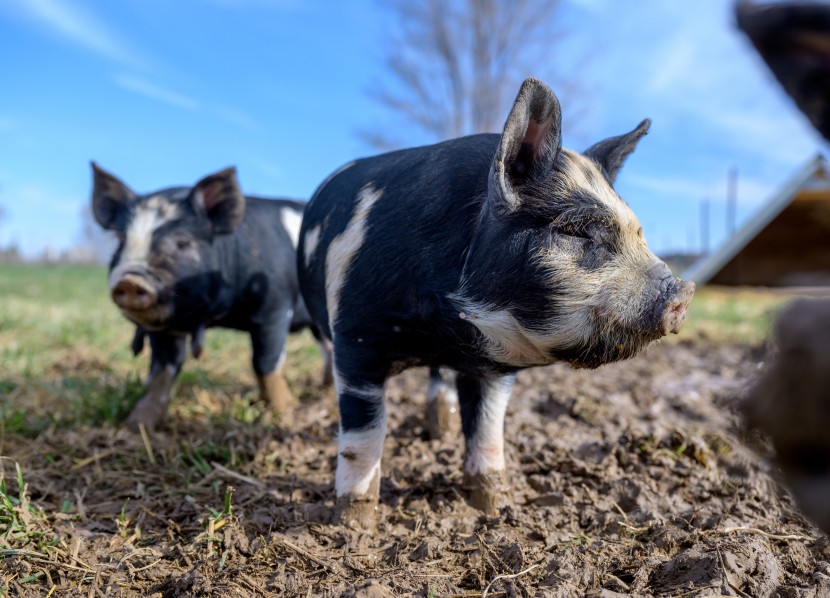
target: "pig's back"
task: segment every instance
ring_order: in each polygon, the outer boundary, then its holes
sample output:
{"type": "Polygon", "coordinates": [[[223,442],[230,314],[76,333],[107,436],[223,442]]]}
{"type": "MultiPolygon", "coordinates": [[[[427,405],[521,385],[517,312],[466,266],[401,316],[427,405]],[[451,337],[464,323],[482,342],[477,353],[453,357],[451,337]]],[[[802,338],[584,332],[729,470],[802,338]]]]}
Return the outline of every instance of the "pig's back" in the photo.
{"type": "Polygon", "coordinates": [[[348,326],[343,310],[348,312],[348,319],[365,327],[367,321],[385,329],[429,323],[435,316],[442,298],[457,287],[467,247],[477,221],[481,203],[486,195],[487,177],[499,137],[495,135],[476,135],[435,145],[389,153],[347,164],[321,184],[308,205],[300,233],[298,256],[300,283],[306,303],[313,318],[329,337],[329,301],[336,297],[338,323],[348,326]]]}

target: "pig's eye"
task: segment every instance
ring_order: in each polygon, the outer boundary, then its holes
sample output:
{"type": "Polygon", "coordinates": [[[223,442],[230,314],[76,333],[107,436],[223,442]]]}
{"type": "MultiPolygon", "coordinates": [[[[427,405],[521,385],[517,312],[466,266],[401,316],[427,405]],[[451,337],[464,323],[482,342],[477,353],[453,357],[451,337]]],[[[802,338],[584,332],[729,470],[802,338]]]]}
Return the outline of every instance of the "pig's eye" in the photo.
{"type": "Polygon", "coordinates": [[[180,250],[185,250],[191,247],[191,241],[187,239],[178,239],[176,242],[177,248],[180,250]]]}
{"type": "Polygon", "coordinates": [[[561,231],[563,235],[591,243],[593,243],[593,238],[587,231],[576,229],[569,229],[561,231]]]}

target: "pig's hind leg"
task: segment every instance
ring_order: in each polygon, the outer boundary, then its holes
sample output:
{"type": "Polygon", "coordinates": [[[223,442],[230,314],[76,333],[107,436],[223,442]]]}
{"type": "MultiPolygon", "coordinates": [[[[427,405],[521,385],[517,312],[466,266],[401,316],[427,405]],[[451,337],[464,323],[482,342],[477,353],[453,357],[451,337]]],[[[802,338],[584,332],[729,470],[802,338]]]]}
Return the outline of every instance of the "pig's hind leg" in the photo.
{"type": "Polygon", "coordinates": [[[168,408],[172,386],[180,371],[186,355],[186,337],[167,333],[149,333],[150,344],[152,353],[150,370],[143,395],[136,404],[125,422],[128,427],[135,430],[141,424],[147,429],[153,429],[161,423],[168,408]]]}
{"type": "Polygon", "coordinates": [[[450,438],[458,433],[458,395],[454,386],[455,378],[453,373],[433,367],[429,371],[429,378],[428,397],[426,411],[426,429],[431,439],[450,438]]]}
{"type": "Polygon", "coordinates": [[[515,376],[514,374],[500,377],[476,377],[458,373],[457,384],[463,431],[466,443],[466,454],[464,464],[464,484],[470,493],[470,504],[486,513],[493,515],[506,500],[507,480],[504,453],[504,419],[515,376]]]}
{"type": "Polygon", "coordinates": [[[327,339],[316,325],[312,325],[311,328],[312,333],[318,343],[323,361],[323,368],[321,380],[322,385],[325,389],[331,387],[333,383],[333,346],[330,340],[327,339]]]}
{"type": "Polygon", "coordinates": [[[261,398],[268,403],[282,418],[286,418],[294,400],[283,374],[283,369],[285,358],[285,347],[291,319],[290,315],[251,330],[253,368],[256,374],[261,398]]]}

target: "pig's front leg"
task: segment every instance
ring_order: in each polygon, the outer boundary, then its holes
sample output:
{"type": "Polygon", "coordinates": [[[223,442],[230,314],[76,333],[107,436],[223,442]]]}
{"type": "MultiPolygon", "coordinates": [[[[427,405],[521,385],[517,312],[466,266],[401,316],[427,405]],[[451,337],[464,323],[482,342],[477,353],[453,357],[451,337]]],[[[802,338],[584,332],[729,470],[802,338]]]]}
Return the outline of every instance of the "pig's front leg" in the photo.
{"type": "Polygon", "coordinates": [[[156,428],[163,419],[169,404],[171,388],[185,360],[186,337],[172,334],[151,332],[149,336],[152,355],[150,370],[143,395],[132,410],[125,423],[131,429],[138,429],[141,423],[148,429],[156,428]]]}
{"type": "Polygon", "coordinates": [[[378,504],[382,454],[386,430],[386,415],[384,401],[385,374],[375,376],[366,374],[344,365],[345,358],[338,359],[338,350],[335,349],[334,358],[335,364],[334,377],[339,406],[340,420],[335,488],[336,494],[335,521],[356,529],[373,530],[376,524],[376,513],[378,504]]]}
{"type": "Polygon", "coordinates": [[[256,374],[261,398],[268,403],[281,417],[286,418],[294,400],[283,374],[283,367],[285,360],[285,347],[291,319],[290,310],[274,321],[254,329],[251,333],[253,356],[253,368],[256,374]]]}
{"type": "Polygon", "coordinates": [[[144,330],[140,327],[136,325],[136,328],[133,339],[131,343],[131,350],[134,356],[138,356],[143,350],[145,342],[145,338],[146,334],[144,330]]]}
{"type": "Polygon", "coordinates": [[[470,504],[486,513],[493,515],[506,500],[507,479],[504,454],[504,419],[507,406],[516,374],[487,378],[457,374],[457,386],[461,410],[462,428],[466,443],[466,454],[464,464],[464,485],[470,492],[470,504]]]}
{"type": "Polygon", "coordinates": [[[431,439],[440,439],[458,434],[458,396],[454,384],[454,376],[450,374],[445,380],[446,372],[442,372],[439,368],[429,368],[429,380],[426,421],[427,431],[431,439]]]}

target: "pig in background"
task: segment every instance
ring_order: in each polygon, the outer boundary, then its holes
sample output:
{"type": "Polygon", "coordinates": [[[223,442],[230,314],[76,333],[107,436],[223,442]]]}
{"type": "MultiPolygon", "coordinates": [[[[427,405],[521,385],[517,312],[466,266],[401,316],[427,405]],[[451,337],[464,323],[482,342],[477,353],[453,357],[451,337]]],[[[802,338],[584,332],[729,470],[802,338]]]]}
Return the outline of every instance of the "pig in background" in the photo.
{"type": "MultiPolygon", "coordinates": [[[[111,298],[125,317],[138,326],[132,344],[134,353],[140,352],[147,336],[151,350],[151,366],[144,393],[127,419],[128,426],[153,428],[162,421],[169,404],[171,389],[186,357],[186,340],[189,335],[194,356],[200,354],[205,329],[215,325],[250,333],[253,365],[262,398],[285,417],[293,399],[282,372],[287,334],[309,326],[318,338],[300,294],[296,269],[296,242],[304,204],[296,201],[243,196],[233,167],[208,176],[191,187],[169,188],[140,196],[116,177],[93,164],[92,208],[98,224],[116,234],[120,243],[110,262],[109,283],[111,298]]],[[[322,342],[324,355],[328,354],[328,343],[322,342]]],[[[324,382],[330,380],[330,374],[324,373],[324,382]]]]}
{"type": "Polygon", "coordinates": [[[466,449],[464,476],[472,504],[490,513],[505,499],[504,416],[517,370],[565,360],[577,367],[593,367],[632,356],[656,339],[681,328],[695,285],[673,278],[667,266],[648,249],[638,219],[611,187],[623,163],[650,126],[646,120],[629,133],[601,141],[582,154],[561,147],[560,105],[552,90],[536,79],[525,80],[501,134],[481,134],[364,159],[347,164],[322,183],[306,209],[298,250],[300,285],[311,315],[334,347],[334,376],[341,416],[336,477],[337,519],[350,526],[372,528],[379,492],[380,464],[386,428],[384,387],[387,377],[413,366],[445,367],[454,371],[466,449]]]}
{"type": "MultiPolygon", "coordinates": [[[[799,505],[825,532],[830,533],[830,394],[830,301],[797,301],[781,313],[776,321],[775,342],[778,352],[749,394],[745,407],[748,427],[762,430],[771,438],[786,484],[792,491],[799,505]]],[[[801,2],[770,4],[742,2],[736,6],[737,25],[745,32],[785,89],[826,139],[830,141],[830,4],[801,2]]]]}

